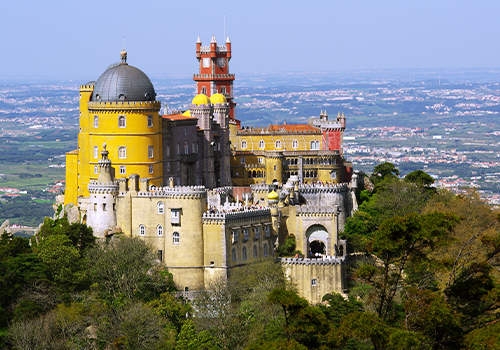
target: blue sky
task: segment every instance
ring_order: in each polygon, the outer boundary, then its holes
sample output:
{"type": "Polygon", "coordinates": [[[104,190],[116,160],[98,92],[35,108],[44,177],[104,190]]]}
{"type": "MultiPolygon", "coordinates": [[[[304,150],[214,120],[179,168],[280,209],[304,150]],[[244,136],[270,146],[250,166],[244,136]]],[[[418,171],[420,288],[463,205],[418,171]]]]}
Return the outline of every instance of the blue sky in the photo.
{"type": "Polygon", "coordinates": [[[1,37],[0,78],[72,78],[84,80],[96,80],[109,64],[118,61],[124,35],[130,63],[148,74],[172,73],[189,74],[196,72],[195,45],[198,34],[206,45],[214,34],[220,44],[224,42],[224,13],[226,20],[226,35],[230,36],[233,47],[233,58],[229,69],[234,73],[250,73],[296,71],[331,71],[398,68],[499,68],[500,42],[498,23],[500,16],[500,0],[469,0],[368,0],[320,1],[274,0],[196,1],[192,0],[166,1],[155,0],[141,1],[126,1],[23,0],[9,1],[3,0],[0,5],[0,33],[1,37]]]}

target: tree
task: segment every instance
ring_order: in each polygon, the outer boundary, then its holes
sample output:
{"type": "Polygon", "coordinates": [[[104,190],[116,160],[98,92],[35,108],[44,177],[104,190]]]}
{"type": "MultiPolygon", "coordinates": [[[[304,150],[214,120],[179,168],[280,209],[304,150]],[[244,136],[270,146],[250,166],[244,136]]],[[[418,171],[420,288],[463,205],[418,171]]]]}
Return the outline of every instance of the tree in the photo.
{"type": "Polygon", "coordinates": [[[69,224],[67,217],[53,220],[53,219],[46,217],[38,235],[43,238],[53,235],[64,235],[68,237],[72,243],[74,247],[78,249],[80,253],[93,246],[96,238],[93,235],[92,229],[87,225],[80,223],[69,224]]]}
{"type": "Polygon", "coordinates": [[[386,163],[377,164],[379,165],[375,166],[371,178],[370,176],[370,180],[376,184],[381,181],[389,179],[394,179],[398,177],[399,175],[399,171],[395,166],[395,165],[389,162],[384,162],[386,163]]]}
{"type": "Polygon", "coordinates": [[[429,175],[423,171],[421,170],[417,170],[412,172],[405,176],[405,181],[406,181],[420,185],[420,186],[429,187],[434,183],[434,179],[429,175]]]}

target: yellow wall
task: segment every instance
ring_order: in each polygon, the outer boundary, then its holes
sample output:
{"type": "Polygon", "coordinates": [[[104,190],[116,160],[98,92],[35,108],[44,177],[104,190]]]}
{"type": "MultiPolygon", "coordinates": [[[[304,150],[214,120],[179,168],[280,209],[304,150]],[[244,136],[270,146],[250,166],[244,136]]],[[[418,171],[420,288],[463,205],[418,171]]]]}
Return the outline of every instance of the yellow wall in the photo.
{"type": "Polygon", "coordinates": [[[77,189],[78,183],[77,179],[78,173],[78,151],[73,151],[66,154],[66,185],[65,189],[64,200],[65,204],[74,203],[76,206],[77,202],[77,189]]]}

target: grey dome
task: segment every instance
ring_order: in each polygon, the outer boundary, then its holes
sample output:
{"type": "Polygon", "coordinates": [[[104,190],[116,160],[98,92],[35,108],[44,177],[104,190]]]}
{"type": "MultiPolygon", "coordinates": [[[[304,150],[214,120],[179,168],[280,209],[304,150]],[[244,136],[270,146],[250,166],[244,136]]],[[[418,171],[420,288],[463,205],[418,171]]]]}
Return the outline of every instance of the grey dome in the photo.
{"type": "Polygon", "coordinates": [[[119,64],[111,65],[99,78],[96,84],[92,96],[92,101],[99,102],[112,102],[135,101],[155,101],[156,94],[153,85],[147,75],[139,69],[123,62],[119,64]]]}

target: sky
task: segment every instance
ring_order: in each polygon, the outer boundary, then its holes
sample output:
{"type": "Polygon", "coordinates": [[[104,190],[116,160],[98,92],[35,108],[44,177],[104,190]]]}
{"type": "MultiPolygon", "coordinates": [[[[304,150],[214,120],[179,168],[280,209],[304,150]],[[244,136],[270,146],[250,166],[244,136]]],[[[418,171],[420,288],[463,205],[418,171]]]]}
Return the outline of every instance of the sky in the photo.
{"type": "Polygon", "coordinates": [[[232,73],[254,73],[308,71],[344,71],[349,70],[447,68],[500,68],[500,37],[498,27],[500,12],[500,0],[328,0],[324,1],[270,0],[197,1],[193,0],[101,1],[47,0],[2,0],[0,4],[0,80],[20,78],[27,79],[44,78],[96,80],[110,64],[119,61],[124,36],[129,65],[137,66],[147,74],[195,74],[198,66],[195,56],[195,43],[199,34],[204,46],[208,45],[213,34],[221,46],[225,42],[224,34],[231,39],[233,57],[229,65],[232,73]]]}

